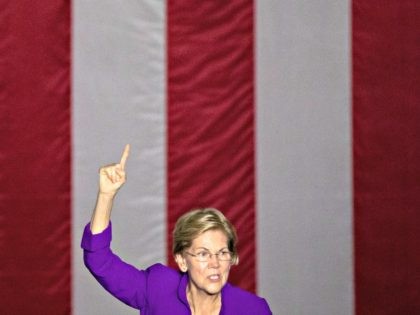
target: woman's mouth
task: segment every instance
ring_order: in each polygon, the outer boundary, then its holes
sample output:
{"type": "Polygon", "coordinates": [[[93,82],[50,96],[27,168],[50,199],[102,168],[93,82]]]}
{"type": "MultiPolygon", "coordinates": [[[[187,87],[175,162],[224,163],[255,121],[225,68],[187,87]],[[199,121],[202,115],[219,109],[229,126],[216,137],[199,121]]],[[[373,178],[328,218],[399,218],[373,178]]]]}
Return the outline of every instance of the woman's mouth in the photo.
{"type": "Polygon", "coordinates": [[[221,278],[222,277],[218,274],[215,274],[208,276],[208,279],[212,281],[219,281],[221,278]]]}

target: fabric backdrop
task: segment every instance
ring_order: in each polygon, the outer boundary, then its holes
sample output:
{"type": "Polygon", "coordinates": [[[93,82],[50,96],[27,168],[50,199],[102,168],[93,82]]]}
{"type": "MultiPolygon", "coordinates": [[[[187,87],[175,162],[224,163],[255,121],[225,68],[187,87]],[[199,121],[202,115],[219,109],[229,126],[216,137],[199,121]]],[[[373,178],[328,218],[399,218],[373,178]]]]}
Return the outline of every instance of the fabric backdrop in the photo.
{"type": "Polygon", "coordinates": [[[170,252],[172,229],[177,216],[195,206],[212,206],[221,209],[239,230],[240,265],[233,267],[230,281],[266,298],[275,314],[415,314],[420,312],[419,236],[420,182],[419,35],[420,10],[418,1],[295,1],[236,0],[232,1],[153,0],[0,1],[0,127],[0,314],[137,314],[134,310],[114,299],[98,285],[83,266],[80,245],[81,234],[95,204],[98,168],[118,160],[126,142],[133,146],[127,167],[128,180],[115,201],[113,216],[113,249],[125,260],[142,269],[157,261],[174,265],[170,252]]]}

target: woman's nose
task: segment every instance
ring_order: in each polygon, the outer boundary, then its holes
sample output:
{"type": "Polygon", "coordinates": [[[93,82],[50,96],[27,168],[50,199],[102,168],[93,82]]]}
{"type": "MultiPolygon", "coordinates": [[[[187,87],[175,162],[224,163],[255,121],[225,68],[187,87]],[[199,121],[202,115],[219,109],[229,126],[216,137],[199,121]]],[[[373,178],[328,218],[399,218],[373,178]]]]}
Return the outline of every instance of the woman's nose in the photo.
{"type": "Polygon", "coordinates": [[[208,266],[214,267],[218,267],[219,265],[219,259],[217,254],[211,254],[209,258],[208,264],[210,265],[208,266]]]}

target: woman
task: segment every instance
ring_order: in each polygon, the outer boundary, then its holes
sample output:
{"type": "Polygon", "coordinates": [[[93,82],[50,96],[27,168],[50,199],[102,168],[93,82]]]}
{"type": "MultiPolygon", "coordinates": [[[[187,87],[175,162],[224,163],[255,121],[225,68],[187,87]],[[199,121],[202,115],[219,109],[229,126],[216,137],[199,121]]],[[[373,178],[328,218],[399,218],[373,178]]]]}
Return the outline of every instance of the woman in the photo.
{"type": "Polygon", "coordinates": [[[173,254],[181,272],[159,264],[154,265],[145,270],[139,270],[123,261],[110,250],[111,234],[110,216],[114,197],[126,179],[125,167],[130,147],[126,145],[120,163],[100,168],[98,199],[91,221],[85,228],[82,243],[85,265],[106,290],[125,303],[140,310],[142,315],[180,315],[184,314],[203,315],[221,314],[226,315],[260,315],[271,314],[269,307],[264,299],[231,285],[227,281],[231,265],[238,263],[235,229],[222,213],[215,209],[196,209],[185,214],[177,221],[174,232],[173,254]]]}

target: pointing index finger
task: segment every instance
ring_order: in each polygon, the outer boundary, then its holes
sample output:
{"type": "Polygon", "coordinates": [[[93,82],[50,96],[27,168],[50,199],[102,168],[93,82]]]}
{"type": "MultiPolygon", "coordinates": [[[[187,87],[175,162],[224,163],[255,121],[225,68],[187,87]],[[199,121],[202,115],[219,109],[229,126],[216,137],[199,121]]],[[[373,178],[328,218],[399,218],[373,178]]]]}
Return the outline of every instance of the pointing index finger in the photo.
{"type": "Polygon", "coordinates": [[[121,159],[120,163],[121,167],[124,171],[125,168],[125,165],[128,158],[130,149],[130,145],[128,144],[127,144],[124,149],[121,159]]]}

